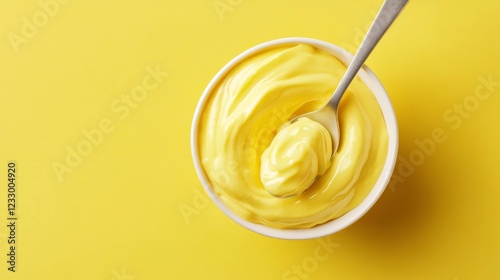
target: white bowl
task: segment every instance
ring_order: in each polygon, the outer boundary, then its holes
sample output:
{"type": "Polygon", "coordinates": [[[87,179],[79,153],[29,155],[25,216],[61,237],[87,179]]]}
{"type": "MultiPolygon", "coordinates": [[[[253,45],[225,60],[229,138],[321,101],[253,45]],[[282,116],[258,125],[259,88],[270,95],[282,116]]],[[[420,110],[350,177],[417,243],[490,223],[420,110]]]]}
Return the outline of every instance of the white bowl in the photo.
{"type": "Polygon", "coordinates": [[[381,108],[385,121],[388,134],[388,148],[387,157],[379,178],[368,195],[360,205],[340,217],[323,224],[307,229],[280,229],[250,222],[240,217],[224,204],[214,192],[200,161],[198,145],[198,130],[204,106],[220,80],[237,65],[252,55],[271,48],[301,43],[311,45],[336,57],[347,66],[354,57],[351,53],[337,46],[324,41],[309,38],[293,37],[269,41],[248,49],[233,59],[222,68],[210,82],[204,91],[195,111],[191,131],[191,146],[193,159],[196,171],[203,186],[209,196],[222,211],[233,220],[244,227],[255,232],[271,237],[285,239],[306,239],[322,237],[339,231],[352,224],[364,215],[374,204],[382,194],[390,179],[397,159],[398,141],[398,127],[394,111],[388,95],[380,82],[374,74],[366,65],[361,68],[358,74],[361,79],[374,94],[381,108]]]}

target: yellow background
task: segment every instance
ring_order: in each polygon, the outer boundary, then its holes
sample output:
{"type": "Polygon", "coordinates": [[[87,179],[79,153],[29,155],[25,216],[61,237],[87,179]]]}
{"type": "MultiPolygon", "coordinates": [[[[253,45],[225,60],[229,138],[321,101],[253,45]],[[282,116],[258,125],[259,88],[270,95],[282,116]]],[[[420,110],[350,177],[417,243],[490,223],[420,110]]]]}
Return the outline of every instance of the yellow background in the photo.
{"type": "Polygon", "coordinates": [[[384,84],[393,102],[400,126],[400,159],[395,171],[404,182],[393,182],[370,212],[350,227],[321,241],[337,244],[335,249],[319,260],[314,253],[323,248],[318,240],[290,241],[272,239],[250,232],[233,222],[205,197],[192,165],[189,142],[191,121],[196,104],[205,86],[222,66],[242,51],[264,41],[291,36],[301,36],[322,39],[354,51],[382,1],[355,0],[275,1],[254,0],[100,1],[3,0],[0,6],[0,170],[0,279],[103,279],[107,280],[186,279],[500,279],[500,189],[498,165],[500,134],[500,34],[499,1],[412,1],[372,54],[367,63],[384,84]],[[7,163],[14,159],[18,166],[17,273],[7,272],[7,163]],[[103,135],[102,142],[91,146],[91,151],[59,178],[54,170],[54,164],[65,164],[68,151],[87,141],[83,131],[95,131],[103,120],[115,129],[103,135]],[[128,115],[112,106],[124,106],[123,100],[156,68],[167,73],[135,108],[128,106],[128,115]],[[439,144],[409,171],[404,167],[419,151],[416,141],[430,138],[436,128],[444,131],[447,140],[439,144]],[[468,109],[462,115],[454,111],[465,102],[468,109]],[[477,90],[488,97],[481,101],[474,95],[477,90]],[[493,80],[487,88],[480,79],[493,80]]]}

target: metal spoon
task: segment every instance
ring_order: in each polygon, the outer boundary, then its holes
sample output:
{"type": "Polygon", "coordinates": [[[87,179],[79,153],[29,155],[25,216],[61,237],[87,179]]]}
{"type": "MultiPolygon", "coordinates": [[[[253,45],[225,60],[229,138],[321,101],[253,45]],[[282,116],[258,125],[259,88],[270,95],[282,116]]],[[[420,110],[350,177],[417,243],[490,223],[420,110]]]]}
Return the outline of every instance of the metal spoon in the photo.
{"type": "Polygon", "coordinates": [[[300,117],[308,117],[322,124],[331,134],[333,142],[333,148],[332,155],[336,153],[339,143],[338,105],[344,93],[369,55],[390,26],[403,9],[409,0],[385,0],[373,23],[368,31],[359,48],[327,105],[319,110],[301,115],[294,118],[293,122],[300,117]]]}

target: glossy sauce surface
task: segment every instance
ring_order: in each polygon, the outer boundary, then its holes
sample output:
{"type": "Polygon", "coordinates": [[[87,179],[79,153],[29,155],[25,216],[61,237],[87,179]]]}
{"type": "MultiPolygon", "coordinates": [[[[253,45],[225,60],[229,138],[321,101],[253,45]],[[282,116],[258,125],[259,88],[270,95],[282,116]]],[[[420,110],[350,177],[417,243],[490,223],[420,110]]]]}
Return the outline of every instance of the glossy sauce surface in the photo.
{"type": "Polygon", "coordinates": [[[332,141],[324,126],[306,117],[290,124],[289,120],[300,114],[322,107],[327,101],[345,71],[345,66],[334,57],[309,45],[300,44],[293,46],[276,48],[251,56],[231,70],[216,87],[204,108],[199,130],[200,136],[199,146],[202,165],[215,192],[228,207],[246,220],[278,228],[309,228],[336,218],[360,204],[377,180],[384,164],[387,151],[388,139],[384,118],[377,102],[370,90],[356,77],[343,98],[339,107],[340,137],[339,148],[330,162],[332,141]]]}

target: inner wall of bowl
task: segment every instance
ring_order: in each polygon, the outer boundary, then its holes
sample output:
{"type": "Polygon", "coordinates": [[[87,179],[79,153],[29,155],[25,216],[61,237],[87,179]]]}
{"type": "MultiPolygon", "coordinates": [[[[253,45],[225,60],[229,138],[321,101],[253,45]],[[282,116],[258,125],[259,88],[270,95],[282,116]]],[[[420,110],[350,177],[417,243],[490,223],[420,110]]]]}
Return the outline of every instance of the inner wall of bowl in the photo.
{"type": "Polygon", "coordinates": [[[341,230],[355,222],[370,209],[383,192],[391,176],[396,161],[398,135],[395,115],[392,106],[384,88],[374,74],[365,66],[359,71],[358,75],[374,94],[381,107],[385,119],[389,137],[389,144],[387,158],[380,176],[374,187],[360,205],[338,218],[321,225],[308,229],[279,229],[249,222],[238,216],[222,202],[214,192],[201,164],[198,147],[198,129],[202,112],[207,101],[214,89],[221,79],[237,65],[250,56],[268,49],[301,43],[311,45],[336,57],[347,66],[353,58],[352,54],[337,46],[323,41],[307,38],[285,38],[264,43],[254,47],[240,54],[223,67],[213,78],[205,90],[196,109],[191,133],[191,146],[196,170],[204,188],[210,197],[225,214],[243,227],[266,236],[284,239],[307,239],[320,237],[334,233],[341,230]]]}

